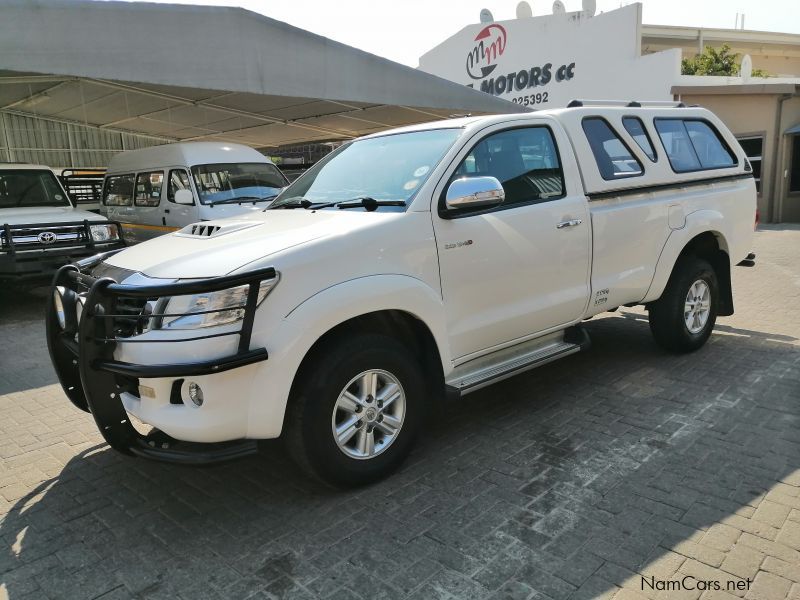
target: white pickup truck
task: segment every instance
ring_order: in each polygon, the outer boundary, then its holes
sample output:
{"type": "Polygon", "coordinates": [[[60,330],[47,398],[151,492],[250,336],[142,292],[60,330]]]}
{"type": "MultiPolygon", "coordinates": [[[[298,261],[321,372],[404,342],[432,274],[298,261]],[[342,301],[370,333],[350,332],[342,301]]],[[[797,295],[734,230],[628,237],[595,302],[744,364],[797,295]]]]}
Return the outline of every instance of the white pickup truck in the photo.
{"type": "Polygon", "coordinates": [[[124,453],[175,462],[213,462],[252,452],[256,440],[284,436],[297,463],[334,484],[362,484],[387,474],[400,464],[426,421],[430,404],[447,394],[458,396],[589,346],[581,321],[622,305],[645,305],[656,342],[672,352],[696,351],[708,339],[718,315],[732,315],[731,266],[754,264],[750,249],[757,205],[751,166],[724,124],[706,109],[681,106],[593,105],[574,102],[573,107],[533,113],[456,119],[382,132],[344,144],[288,187],[266,210],[233,219],[198,223],[141,245],[63,268],[56,278],[47,321],[50,353],[68,398],[92,414],[109,445],[124,453]],[[145,435],[130,424],[130,414],[156,429],[145,435]]]}

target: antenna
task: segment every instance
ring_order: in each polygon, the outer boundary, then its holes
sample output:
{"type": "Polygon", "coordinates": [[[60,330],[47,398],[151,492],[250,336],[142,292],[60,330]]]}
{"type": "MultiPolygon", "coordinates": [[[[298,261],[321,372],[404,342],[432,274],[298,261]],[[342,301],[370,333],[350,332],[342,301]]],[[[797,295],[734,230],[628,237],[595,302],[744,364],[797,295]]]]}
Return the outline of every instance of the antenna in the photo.
{"type": "Polygon", "coordinates": [[[493,16],[490,10],[486,8],[480,10],[480,22],[485,24],[492,23],[494,20],[493,16]]]}
{"type": "Polygon", "coordinates": [[[552,6],[552,11],[554,15],[562,15],[566,13],[566,9],[564,3],[560,0],[555,0],[552,6]]]}
{"type": "Polygon", "coordinates": [[[744,22],[745,24],[745,15],[743,12],[741,16],[740,28],[743,30],[745,29],[744,22]]]}
{"type": "Polygon", "coordinates": [[[733,28],[738,29],[739,29],[739,13],[737,12],[736,14],[735,27],[733,28]]]}
{"type": "Polygon", "coordinates": [[[582,5],[582,9],[585,16],[589,18],[593,17],[596,13],[596,0],[583,0],[582,5]]]}
{"type": "Polygon", "coordinates": [[[516,8],[516,15],[518,19],[531,18],[533,14],[531,6],[528,1],[522,0],[524,1],[519,2],[516,8]]]}

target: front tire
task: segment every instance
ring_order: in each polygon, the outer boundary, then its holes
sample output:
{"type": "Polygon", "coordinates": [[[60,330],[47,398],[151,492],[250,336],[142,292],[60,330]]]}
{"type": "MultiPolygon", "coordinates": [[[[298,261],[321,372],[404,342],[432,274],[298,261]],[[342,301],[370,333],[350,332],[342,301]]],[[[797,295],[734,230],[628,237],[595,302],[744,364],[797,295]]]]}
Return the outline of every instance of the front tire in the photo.
{"type": "Polygon", "coordinates": [[[677,262],[666,288],[660,299],[650,305],[649,312],[649,320],[651,331],[657,343],[671,352],[684,353],[695,351],[705,344],[713,329],[717,317],[719,298],[719,288],[716,274],[712,266],[705,260],[694,257],[684,257],[677,262]]]}
{"type": "Polygon", "coordinates": [[[396,470],[409,453],[420,426],[425,395],[423,371],[411,353],[403,344],[388,336],[372,334],[357,334],[329,341],[315,351],[300,373],[288,407],[286,439],[289,452],[297,463],[311,475],[337,486],[363,485],[380,479],[396,470]]]}

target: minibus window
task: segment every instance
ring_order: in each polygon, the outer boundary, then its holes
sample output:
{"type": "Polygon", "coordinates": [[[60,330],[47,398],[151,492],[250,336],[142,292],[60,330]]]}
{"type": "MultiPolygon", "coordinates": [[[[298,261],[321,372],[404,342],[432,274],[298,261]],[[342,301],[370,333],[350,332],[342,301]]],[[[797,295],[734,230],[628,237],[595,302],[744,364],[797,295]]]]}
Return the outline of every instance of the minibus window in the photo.
{"type": "Polygon", "coordinates": [[[175,194],[178,190],[185,189],[191,191],[189,176],[185,170],[170,170],[167,192],[167,199],[171,202],[175,202],[175,194]]]}
{"type": "Polygon", "coordinates": [[[192,175],[202,203],[207,204],[225,202],[271,200],[289,183],[276,166],[270,163],[225,163],[200,165],[192,167],[192,175]]]}
{"type": "Polygon", "coordinates": [[[158,206],[160,202],[163,179],[164,175],[162,171],[139,173],[136,178],[135,195],[135,204],[138,206],[158,206]]]}
{"type": "Polygon", "coordinates": [[[104,193],[103,200],[105,205],[112,206],[131,206],[133,198],[134,177],[131,173],[124,175],[117,175],[107,177],[104,188],[104,193]]]}

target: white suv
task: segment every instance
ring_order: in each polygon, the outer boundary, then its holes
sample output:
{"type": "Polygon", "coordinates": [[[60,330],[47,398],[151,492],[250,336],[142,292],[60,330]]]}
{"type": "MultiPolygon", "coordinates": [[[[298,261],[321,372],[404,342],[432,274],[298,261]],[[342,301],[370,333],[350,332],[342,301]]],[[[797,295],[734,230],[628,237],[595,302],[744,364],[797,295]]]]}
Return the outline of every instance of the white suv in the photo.
{"type": "Polygon", "coordinates": [[[252,452],[255,440],[285,436],[298,463],[337,485],[372,481],[398,467],[424,423],[431,403],[448,393],[456,397],[589,346],[581,320],[622,305],[646,305],[656,341],[671,351],[686,352],[703,346],[718,316],[733,314],[730,266],[754,263],[749,251],[757,205],[753,173],[741,148],[721,121],[705,109],[676,106],[584,106],[577,102],[572,108],[523,114],[457,119],[383,132],[344,144],[288,187],[265,211],[234,219],[203,222],[112,255],[64,268],[57,278],[48,319],[48,341],[54,364],[71,402],[91,412],[108,443],[124,453],[171,461],[208,462],[252,452]],[[130,425],[129,414],[158,429],[145,436],[130,425]]]}
{"type": "Polygon", "coordinates": [[[118,225],[97,214],[76,209],[57,177],[49,167],[37,165],[1,163],[0,168],[0,280],[17,284],[49,280],[58,268],[73,261],[105,251],[123,247],[118,225]]]}

